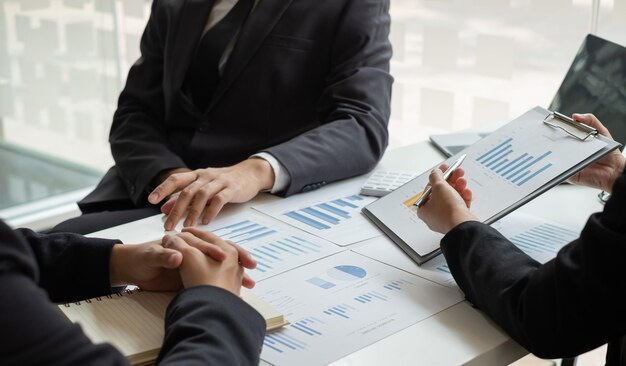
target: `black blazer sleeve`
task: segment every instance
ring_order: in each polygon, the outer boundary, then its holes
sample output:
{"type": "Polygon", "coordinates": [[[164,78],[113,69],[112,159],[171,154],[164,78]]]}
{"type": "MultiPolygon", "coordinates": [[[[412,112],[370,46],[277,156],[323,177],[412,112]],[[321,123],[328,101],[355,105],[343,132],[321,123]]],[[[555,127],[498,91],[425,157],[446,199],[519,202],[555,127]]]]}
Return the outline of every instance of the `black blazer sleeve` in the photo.
{"type": "MultiPolygon", "coordinates": [[[[13,231],[0,222],[0,340],[0,365],[87,365],[91,364],[124,365],[128,364],[127,360],[110,345],[93,345],[82,332],[79,326],[71,324],[50,302],[48,295],[62,302],[64,297],[75,298],[92,291],[83,292],[88,284],[85,277],[97,274],[84,266],[101,249],[108,248],[109,252],[111,245],[97,241],[94,245],[99,248],[90,253],[80,246],[91,247],[87,239],[78,245],[77,236],[59,236],[43,237],[28,231],[22,231],[25,236],[13,231]],[[86,254],[84,261],[80,260],[79,254],[86,254]],[[52,283],[52,279],[66,282],[52,283]],[[87,269],[83,274],[75,271],[87,269]]],[[[108,284],[108,278],[94,278],[92,284],[97,288],[101,288],[103,283],[108,284]]],[[[101,273],[108,272],[108,258],[105,269],[100,269],[101,273]]],[[[101,261],[97,260],[92,265],[98,266],[101,261]]],[[[107,257],[106,253],[99,253],[107,257]]]]}
{"type": "Polygon", "coordinates": [[[542,265],[530,258],[499,233],[488,226],[475,222],[461,224],[448,233],[441,242],[443,252],[454,277],[470,301],[486,313],[501,326],[518,342],[532,353],[545,358],[559,358],[575,356],[618,338],[626,333],[626,313],[623,306],[622,290],[626,281],[626,215],[622,214],[626,203],[626,176],[622,176],[616,184],[613,195],[606,205],[604,212],[592,215],[583,230],[579,239],[565,246],[554,259],[542,265]]]}
{"type": "Polygon", "coordinates": [[[118,100],[118,107],[114,115],[109,138],[112,154],[116,163],[117,171],[133,202],[138,205],[145,196],[145,190],[160,172],[169,169],[187,166],[168,138],[164,121],[165,115],[165,101],[163,85],[165,58],[164,46],[166,41],[163,37],[167,34],[170,23],[156,1],[153,1],[151,14],[141,39],[140,46],[141,56],[130,69],[125,86],[118,100]]]}
{"type": "Polygon", "coordinates": [[[261,315],[237,296],[223,289],[210,286],[199,286],[184,290],[172,302],[168,308],[165,325],[165,338],[157,363],[168,365],[172,364],[191,365],[258,365],[262,344],[265,334],[266,323],[261,315]]]}
{"type": "Polygon", "coordinates": [[[46,291],[53,302],[70,302],[103,295],[111,292],[109,277],[109,266],[112,246],[119,241],[112,240],[89,238],[76,234],[67,233],[39,234],[27,229],[19,229],[15,232],[24,239],[35,257],[38,276],[38,285],[46,291]]]}
{"type": "Polygon", "coordinates": [[[307,185],[319,182],[325,183],[364,173],[373,168],[382,156],[388,144],[388,131],[387,126],[390,113],[391,88],[393,80],[389,73],[389,66],[392,50],[388,37],[390,29],[389,0],[353,0],[348,2],[336,30],[331,52],[331,68],[326,80],[326,87],[318,102],[318,117],[322,125],[281,144],[265,149],[282,163],[290,175],[291,181],[284,194],[288,195],[299,192],[307,185]]]}
{"type": "MultiPolygon", "coordinates": [[[[14,232],[0,221],[0,350],[0,365],[128,365],[128,360],[112,346],[105,344],[95,345],[85,336],[80,327],[69,322],[50,302],[48,295],[56,297],[56,302],[89,297],[95,290],[87,288],[90,284],[100,290],[109,285],[108,274],[110,251],[114,242],[71,235],[44,236],[28,231],[14,232]]],[[[171,303],[166,316],[165,340],[160,357],[161,364],[244,365],[257,365],[265,330],[265,320],[241,299],[221,289],[206,286],[185,290],[171,303]]]]}

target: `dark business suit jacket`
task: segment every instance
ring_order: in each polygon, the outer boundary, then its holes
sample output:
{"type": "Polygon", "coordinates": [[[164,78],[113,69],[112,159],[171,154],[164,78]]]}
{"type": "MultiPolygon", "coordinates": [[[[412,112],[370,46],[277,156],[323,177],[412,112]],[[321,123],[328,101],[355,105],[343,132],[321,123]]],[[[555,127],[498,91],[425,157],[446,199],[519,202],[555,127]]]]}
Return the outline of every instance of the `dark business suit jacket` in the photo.
{"type": "MultiPolygon", "coordinates": [[[[114,240],[89,239],[73,234],[40,235],[29,230],[13,231],[0,221],[0,365],[125,365],[129,363],[112,345],[91,343],[78,326],[68,321],[50,302],[70,302],[110,293],[109,272],[109,261],[114,240]]],[[[211,365],[258,365],[260,351],[265,331],[265,321],[257,312],[239,298],[225,290],[209,286],[199,286],[182,291],[171,303],[166,313],[165,338],[159,357],[160,364],[211,365]]]]}
{"type": "Polygon", "coordinates": [[[624,338],[626,334],[626,311],[623,292],[626,285],[626,192],[626,175],[622,175],[617,181],[611,198],[606,204],[604,211],[591,216],[578,239],[564,247],[554,259],[542,265],[525,254],[495,230],[486,225],[475,222],[461,224],[448,233],[441,242],[443,252],[455,279],[470,301],[496,321],[515,340],[537,356],[545,358],[569,358],[598,347],[608,342],[607,365],[626,365],[624,338]]]}
{"type": "Polygon", "coordinates": [[[288,195],[317,188],[329,182],[364,173],[375,166],[387,147],[392,77],[388,74],[391,49],[388,37],[390,27],[389,0],[260,0],[243,27],[236,45],[225,67],[220,83],[206,112],[199,111],[181,89],[211,9],[211,2],[203,0],[154,0],[150,18],[141,41],[141,57],[130,70],[125,88],[121,94],[110,133],[110,144],[116,164],[96,191],[80,203],[83,209],[107,201],[122,201],[130,197],[135,206],[145,202],[147,190],[160,171],[180,167],[199,168],[229,166],[248,158],[252,154],[264,151],[270,153],[282,163],[292,179],[284,194],[288,195]]]}

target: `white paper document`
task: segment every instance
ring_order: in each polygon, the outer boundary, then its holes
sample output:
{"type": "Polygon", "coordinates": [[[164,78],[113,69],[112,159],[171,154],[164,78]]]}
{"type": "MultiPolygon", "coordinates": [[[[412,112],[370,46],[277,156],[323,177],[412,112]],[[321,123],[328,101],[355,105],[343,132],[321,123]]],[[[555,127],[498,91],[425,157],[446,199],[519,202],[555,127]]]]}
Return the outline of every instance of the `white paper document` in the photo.
{"type": "Polygon", "coordinates": [[[316,191],[290,197],[289,200],[284,200],[264,205],[254,206],[255,209],[279,220],[339,245],[344,246],[382,235],[376,227],[363,216],[361,209],[375,200],[375,198],[359,195],[362,180],[352,180],[347,182],[337,183],[316,191]]]}
{"type": "MultiPolygon", "coordinates": [[[[607,146],[607,142],[597,138],[580,141],[559,130],[541,123],[547,112],[541,108],[535,108],[486,137],[462,152],[468,154],[462,165],[469,188],[473,191],[472,212],[482,221],[487,221],[522,201],[531,194],[603,149],[607,146]]],[[[393,234],[420,256],[426,256],[437,249],[441,235],[432,232],[417,216],[413,205],[421,196],[428,182],[428,172],[367,207],[368,213],[379,221],[393,234]]],[[[447,161],[450,165],[456,160],[456,156],[447,161]]]]}
{"type": "Polygon", "coordinates": [[[353,251],[379,261],[435,282],[448,287],[456,288],[457,286],[451,274],[443,255],[437,256],[423,264],[419,265],[414,261],[393,242],[387,237],[379,237],[370,240],[357,248],[351,249],[353,251]]]}
{"type": "MultiPolygon", "coordinates": [[[[523,251],[538,262],[544,263],[554,258],[559,250],[564,246],[579,237],[579,231],[561,224],[518,212],[514,212],[491,225],[523,251]]],[[[385,237],[372,239],[361,247],[352,249],[353,251],[446,286],[456,287],[456,283],[453,278],[443,255],[438,256],[419,266],[389,239],[385,237]]]]}
{"type": "Polygon", "coordinates": [[[313,236],[251,210],[247,210],[240,214],[230,216],[225,219],[217,219],[212,224],[198,227],[201,229],[210,231],[223,239],[233,241],[248,251],[258,263],[255,270],[247,270],[252,278],[259,281],[291,269],[341,251],[340,247],[323,239],[313,236]]]}
{"type": "Polygon", "coordinates": [[[291,324],[266,336],[261,356],[263,360],[276,365],[325,365],[433,315],[461,301],[462,297],[459,291],[431,282],[350,251],[346,251],[258,283],[253,292],[272,305],[289,320],[291,324]]]}

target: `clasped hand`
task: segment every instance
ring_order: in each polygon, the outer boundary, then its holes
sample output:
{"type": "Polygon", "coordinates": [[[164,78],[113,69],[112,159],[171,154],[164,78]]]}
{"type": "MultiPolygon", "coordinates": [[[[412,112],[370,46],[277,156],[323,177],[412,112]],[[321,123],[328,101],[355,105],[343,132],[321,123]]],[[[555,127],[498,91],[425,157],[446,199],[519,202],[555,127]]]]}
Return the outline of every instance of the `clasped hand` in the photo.
{"type": "Polygon", "coordinates": [[[274,173],[268,162],[262,159],[252,158],[230,167],[198,169],[193,171],[186,169],[174,169],[148,197],[150,203],[157,204],[169,196],[169,199],[161,206],[161,211],[168,216],[164,224],[165,230],[173,230],[186,211],[187,215],[183,226],[194,226],[199,218],[205,226],[221,211],[225,204],[230,202],[237,203],[246,202],[255,197],[260,191],[270,189],[274,182],[274,173]]]}
{"type": "Polygon", "coordinates": [[[111,286],[116,286],[132,284],[149,291],[174,291],[195,286],[210,285],[223,288],[239,296],[241,286],[252,288],[255,282],[244,272],[244,268],[252,269],[256,267],[256,262],[245,249],[232,242],[223,240],[214,234],[194,228],[185,228],[180,234],[174,235],[168,234],[162,240],[138,245],[114,245],[110,261],[110,276],[111,286]]]}

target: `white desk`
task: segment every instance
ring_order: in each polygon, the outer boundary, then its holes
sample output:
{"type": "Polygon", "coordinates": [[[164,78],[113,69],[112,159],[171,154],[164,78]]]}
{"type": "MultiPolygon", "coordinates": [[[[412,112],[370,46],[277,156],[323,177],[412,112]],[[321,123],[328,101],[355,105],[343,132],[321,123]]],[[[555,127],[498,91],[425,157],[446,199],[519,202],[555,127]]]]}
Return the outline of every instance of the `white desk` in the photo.
{"type": "MultiPolygon", "coordinates": [[[[462,302],[333,363],[337,366],[390,364],[395,365],[419,364],[428,365],[507,365],[525,355],[528,352],[512,340],[498,327],[483,314],[466,302],[462,302]]],[[[562,185],[548,192],[520,209],[526,213],[552,220],[577,228],[582,228],[590,213],[601,210],[602,206],[597,198],[598,191],[581,187],[562,185]]],[[[426,141],[417,144],[389,151],[380,164],[380,168],[388,170],[413,171],[421,172],[434,166],[444,158],[426,141]]],[[[92,236],[118,238],[128,243],[141,242],[158,238],[162,233],[161,218],[156,216],[92,234],[92,236]]],[[[277,200],[281,198],[265,194],[259,196],[251,203],[230,206],[226,211],[233,212],[249,209],[250,205],[277,200]]]]}

